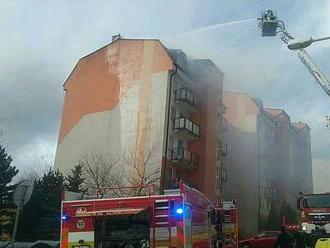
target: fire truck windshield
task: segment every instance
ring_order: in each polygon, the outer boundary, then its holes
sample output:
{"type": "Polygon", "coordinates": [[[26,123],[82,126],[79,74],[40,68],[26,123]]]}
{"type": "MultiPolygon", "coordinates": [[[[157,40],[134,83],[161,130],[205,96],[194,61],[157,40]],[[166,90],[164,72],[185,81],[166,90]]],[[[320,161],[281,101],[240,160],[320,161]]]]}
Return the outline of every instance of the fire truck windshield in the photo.
{"type": "Polygon", "coordinates": [[[318,195],[312,195],[304,196],[304,198],[306,201],[306,207],[309,208],[330,208],[330,194],[320,194],[318,195]]]}

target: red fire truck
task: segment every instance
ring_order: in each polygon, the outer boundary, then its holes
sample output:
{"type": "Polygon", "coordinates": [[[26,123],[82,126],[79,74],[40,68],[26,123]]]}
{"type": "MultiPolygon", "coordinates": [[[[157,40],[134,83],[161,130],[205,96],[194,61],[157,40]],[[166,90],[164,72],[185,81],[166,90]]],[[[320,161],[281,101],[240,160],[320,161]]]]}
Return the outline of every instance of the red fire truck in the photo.
{"type": "Polygon", "coordinates": [[[194,247],[229,247],[237,248],[237,215],[234,203],[226,208],[214,207],[208,199],[197,190],[180,183],[179,190],[168,190],[162,195],[149,194],[145,196],[117,198],[103,196],[102,199],[98,196],[91,199],[83,199],[81,195],[68,192],[64,193],[62,204],[61,243],[61,248],[105,248],[167,247],[194,247]]]}
{"type": "Polygon", "coordinates": [[[330,238],[330,193],[323,193],[321,194],[303,194],[299,197],[297,202],[297,206],[300,211],[301,215],[301,220],[299,225],[295,225],[296,229],[295,231],[297,243],[300,243],[300,247],[314,247],[317,241],[322,238],[330,238]]]}
{"type": "Polygon", "coordinates": [[[301,227],[303,231],[309,234],[313,234],[317,235],[330,237],[330,193],[324,193],[322,194],[302,194],[298,200],[297,205],[298,208],[301,212],[301,227]]]}
{"type": "Polygon", "coordinates": [[[296,243],[296,247],[315,247],[316,242],[320,239],[326,238],[330,238],[330,193],[312,194],[301,194],[297,201],[297,207],[300,212],[300,221],[296,224],[286,224],[285,218],[282,222],[282,225],[285,225],[288,231],[295,237],[296,243]]]}

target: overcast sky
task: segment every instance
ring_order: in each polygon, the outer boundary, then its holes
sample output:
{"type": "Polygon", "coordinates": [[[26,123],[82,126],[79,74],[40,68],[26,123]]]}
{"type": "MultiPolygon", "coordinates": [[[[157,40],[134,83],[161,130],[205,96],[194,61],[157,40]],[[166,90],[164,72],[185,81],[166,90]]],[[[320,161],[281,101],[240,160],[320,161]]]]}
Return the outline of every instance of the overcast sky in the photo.
{"type": "MultiPolygon", "coordinates": [[[[311,127],[315,191],[330,191],[330,128],[326,128],[325,115],[330,114],[330,98],[326,96],[299,60],[294,52],[288,50],[278,38],[262,38],[256,22],[251,20],[204,29],[196,32],[188,32],[206,26],[258,17],[261,11],[268,8],[276,9],[279,16],[286,23],[288,31],[294,36],[303,38],[311,36],[320,37],[330,35],[330,2],[326,0],[279,0],[275,1],[223,0],[149,0],[86,1],[82,0],[44,1],[28,1],[0,0],[0,114],[1,124],[4,134],[2,138],[14,160],[14,164],[23,172],[42,169],[40,162],[42,157],[52,162],[55,152],[64,94],[62,85],[79,58],[109,43],[113,34],[120,33],[126,38],[159,38],[169,47],[180,47],[191,57],[212,58],[226,75],[225,89],[242,91],[261,99],[266,107],[284,108],[293,121],[304,121],[311,127]]],[[[325,74],[330,77],[330,41],[323,41],[307,49],[325,74]]]]}

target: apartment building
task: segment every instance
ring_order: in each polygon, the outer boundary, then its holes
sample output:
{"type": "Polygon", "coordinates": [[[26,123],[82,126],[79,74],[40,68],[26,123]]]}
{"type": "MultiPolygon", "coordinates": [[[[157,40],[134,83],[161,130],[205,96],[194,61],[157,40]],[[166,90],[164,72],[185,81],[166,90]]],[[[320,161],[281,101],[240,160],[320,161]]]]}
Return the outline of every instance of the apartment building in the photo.
{"type": "Polygon", "coordinates": [[[245,236],[280,224],[281,215],[284,207],[289,206],[295,211],[297,197],[300,191],[305,192],[312,192],[312,169],[310,135],[310,130],[307,124],[301,123],[292,123],[288,114],[282,109],[265,108],[260,100],[243,93],[227,92],[224,95],[224,103],[226,110],[224,117],[228,126],[223,134],[224,140],[228,145],[227,155],[224,159],[224,171],[226,180],[223,187],[224,196],[236,199],[239,207],[239,216],[241,236],[245,236]]]}
{"type": "MultiPolygon", "coordinates": [[[[65,97],[55,160],[55,168],[67,173],[85,156],[89,154],[99,154],[113,160],[119,161],[117,166],[124,166],[123,162],[129,153],[134,160],[146,154],[150,155],[148,170],[153,170],[159,173],[159,184],[162,189],[174,187],[178,179],[182,179],[203,192],[215,202],[220,196],[221,188],[221,166],[222,155],[221,148],[222,140],[221,136],[222,116],[222,88],[224,74],[209,59],[190,59],[181,49],[168,49],[157,39],[124,39],[119,36],[114,36],[111,43],[80,59],[64,84],[65,97]]],[[[135,160],[130,163],[135,164],[135,160]]]]}

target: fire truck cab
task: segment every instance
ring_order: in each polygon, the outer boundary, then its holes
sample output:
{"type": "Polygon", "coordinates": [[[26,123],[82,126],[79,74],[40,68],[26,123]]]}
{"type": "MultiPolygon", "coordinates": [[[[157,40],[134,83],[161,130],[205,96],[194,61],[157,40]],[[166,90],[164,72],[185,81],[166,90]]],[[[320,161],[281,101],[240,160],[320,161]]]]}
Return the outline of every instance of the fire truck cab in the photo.
{"type": "Polygon", "coordinates": [[[167,191],[162,195],[155,195],[151,194],[144,196],[117,198],[105,198],[84,199],[80,196],[67,192],[64,195],[62,203],[61,244],[61,248],[106,248],[166,247],[205,247],[220,246],[217,242],[216,232],[213,224],[216,218],[211,214],[213,208],[210,201],[202,194],[197,190],[180,183],[180,189],[167,191]]]}
{"type": "Polygon", "coordinates": [[[309,234],[313,234],[317,235],[321,237],[330,237],[330,193],[324,193],[322,194],[301,194],[297,202],[297,207],[301,213],[301,227],[303,231],[309,234]]]}

